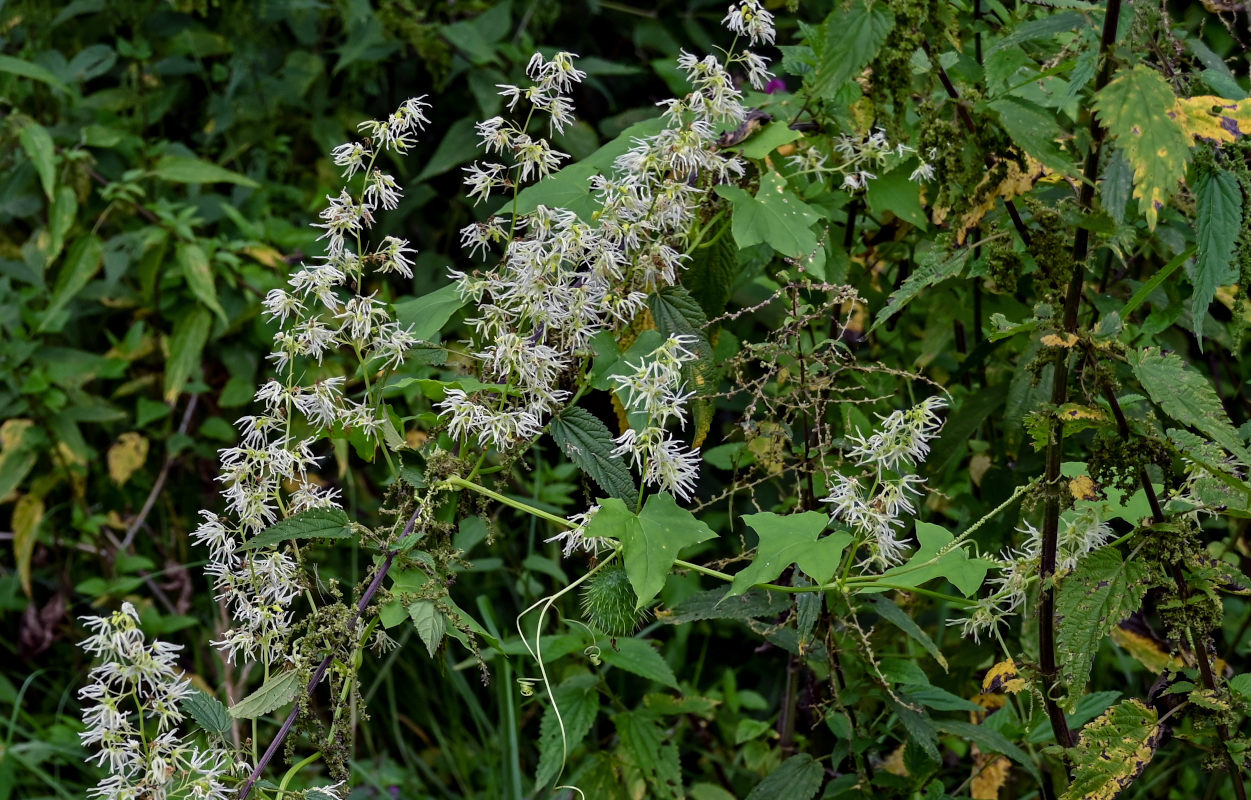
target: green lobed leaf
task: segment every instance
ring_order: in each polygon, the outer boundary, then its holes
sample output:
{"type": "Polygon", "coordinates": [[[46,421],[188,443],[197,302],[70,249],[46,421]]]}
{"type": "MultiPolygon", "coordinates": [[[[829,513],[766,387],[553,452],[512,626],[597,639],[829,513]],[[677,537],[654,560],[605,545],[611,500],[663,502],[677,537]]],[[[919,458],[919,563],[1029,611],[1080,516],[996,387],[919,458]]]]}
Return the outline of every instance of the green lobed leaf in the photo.
{"type": "Polygon", "coordinates": [[[230,183],[252,188],[259,188],[260,184],[251,178],[220,166],[194,157],[169,155],[159,159],[149,173],[153,177],[171,182],[193,184],[216,183],[230,183]]]}
{"type": "Polygon", "coordinates": [[[706,524],[698,520],[688,511],[677,506],[672,496],[666,493],[650,495],[642,512],[635,516],[620,499],[610,498],[601,501],[599,510],[588,524],[586,535],[611,537],[621,542],[625,567],[638,598],[636,608],[642,608],[660,592],[680,552],[684,548],[718,536],[706,524]]]}
{"type": "Polygon", "coordinates": [[[313,508],[280,520],[243,544],[243,550],[253,550],[274,545],[289,540],[316,539],[343,539],[351,537],[352,531],[347,515],[342,509],[332,508],[313,508]]]}
{"type": "Polygon", "coordinates": [[[1188,367],[1185,361],[1175,354],[1165,354],[1153,347],[1129,352],[1127,357],[1135,375],[1152,400],[1170,417],[1205,434],[1236,457],[1245,465],[1251,465],[1251,454],[1230,421],[1214,388],[1197,370],[1188,367]]]}
{"type": "Polygon", "coordinates": [[[182,699],[181,704],[184,711],[193,718],[198,725],[206,731],[223,737],[231,732],[232,718],[229,710],[223,703],[213,696],[193,687],[188,695],[182,699]]]}
{"type": "Polygon", "coordinates": [[[604,648],[601,652],[601,659],[608,664],[644,678],[657,682],[674,689],[679,689],[677,679],[671,667],[652,645],[649,640],[634,638],[616,639],[613,647],[604,648]]]}
{"type": "Polygon", "coordinates": [[[20,130],[19,139],[38,175],[45,194],[50,201],[53,197],[53,191],[55,183],[55,147],[51,136],[44,127],[34,122],[29,122],[20,130]]]}
{"type": "Polygon", "coordinates": [[[553,439],[566,455],[610,496],[624,500],[633,500],[637,495],[637,489],[629,468],[620,457],[613,456],[614,443],[612,434],[604,423],[588,411],[578,407],[570,407],[551,420],[548,430],[553,439]]]}
{"type": "Polygon", "coordinates": [[[809,800],[815,796],[820,789],[824,779],[824,770],[821,764],[804,752],[790,757],[763,779],[747,796],[747,800],[775,800],[780,797],[789,800],[809,800]]]}
{"type": "Polygon", "coordinates": [[[169,338],[169,355],[165,364],[164,387],[164,400],[171,404],[176,401],[196,366],[201,363],[201,357],[211,330],[212,320],[208,311],[203,308],[195,308],[178,319],[169,338]]]}
{"type": "Polygon", "coordinates": [[[848,82],[854,79],[877,54],[894,25],[894,18],[886,2],[873,2],[869,0],[856,0],[848,9],[838,5],[821,25],[822,36],[815,71],[810,84],[814,96],[830,99],[848,82]]]}
{"type": "Polygon", "coordinates": [[[262,686],[229,708],[230,716],[236,719],[257,719],[291,702],[300,691],[299,674],[297,670],[287,670],[271,676],[262,686]]]}
{"type": "Polygon", "coordinates": [[[612,718],[619,737],[619,746],[625,759],[641,772],[648,785],[648,797],[665,798],[677,798],[682,796],[681,771],[677,746],[661,727],[657,716],[646,710],[618,712],[612,718]]]}
{"type": "Polygon", "coordinates": [[[1243,200],[1237,177],[1226,169],[1213,173],[1204,171],[1199,177],[1194,188],[1196,200],[1196,232],[1198,244],[1198,255],[1193,264],[1187,263],[1187,272],[1194,287],[1194,293],[1191,300],[1192,326],[1201,351],[1203,343],[1203,323],[1208,313],[1208,307],[1220,287],[1236,283],[1239,277],[1239,269],[1233,259],[1235,246],[1242,226],[1243,200]]]}
{"type": "Polygon", "coordinates": [[[1149,229],[1154,230],[1160,211],[1172,196],[1183,178],[1191,155],[1190,140],[1172,116],[1176,99],[1168,82],[1156,71],[1142,64],[1138,64],[1129,69],[1121,69],[1117,77],[1095,95],[1094,108],[1100,121],[1114,139],[1134,171],[1134,197],[1139,200],[1139,211],[1147,219],[1149,229]]]}
{"type": "Polygon", "coordinates": [[[914,587],[936,578],[945,578],[967,597],[978,591],[992,562],[970,557],[963,546],[947,549],[954,540],[954,536],[944,528],[935,524],[917,521],[916,534],[919,544],[918,551],[903,565],[886,570],[881,576],[882,583],[914,587]]]}
{"type": "Polygon", "coordinates": [[[207,255],[202,248],[195,244],[182,242],[178,244],[176,251],[176,261],[194,295],[209,309],[214,312],[224,325],[229,324],[229,320],[218,300],[214,279],[207,255]]]}
{"type": "Polygon", "coordinates": [[[1112,800],[1134,781],[1152,759],[1163,735],[1156,711],[1135,698],[1120,702],[1082,730],[1080,738],[1072,752],[1074,765],[1072,782],[1060,800],[1112,800]]]}
{"type": "Polygon", "coordinates": [[[734,186],[718,185],[714,190],[733,205],[732,232],[736,243],[742,249],[761,243],[767,243],[778,253],[795,258],[805,257],[818,247],[818,238],[811,229],[813,224],[820,220],[821,215],[788,189],[786,179],[777,172],[771,171],[762,176],[758,192],[754,197],[742,189],[734,186]]]}
{"type": "Polygon", "coordinates": [[[740,594],[755,585],[769,582],[777,578],[788,565],[795,564],[817,584],[828,582],[837,570],[843,552],[853,539],[851,533],[835,532],[818,539],[830,520],[825,513],[808,511],[797,514],[780,515],[769,512],[745,515],[741,519],[758,534],[759,542],[753,561],[736,574],[728,596],[740,594]]]}
{"type": "Polygon", "coordinates": [[[1060,582],[1056,600],[1057,646],[1059,657],[1059,679],[1068,690],[1065,705],[1070,712],[1084,692],[1093,660],[1101,644],[1121,622],[1139,608],[1146,589],[1146,568],[1138,561],[1123,561],[1119,552],[1112,548],[1101,548],[1084,556],[1072,572],[1060,582]]]}
{"type": "Polygon", "coordinates": [[[540,726],[539,751],[540,755],[535,777],[535,788],[536,792],[550,783],[560,773],[568,754],[587,736],[598,714],[600,706],[599,676],[592,674],[579,674],[565,679],[552,693],[551,704],[544,712],[540,726]],[[564,727],[564,736],[561,735],[561,721],[564,727]],[[556,710],[561,714],[557,720],[556,710]]]}

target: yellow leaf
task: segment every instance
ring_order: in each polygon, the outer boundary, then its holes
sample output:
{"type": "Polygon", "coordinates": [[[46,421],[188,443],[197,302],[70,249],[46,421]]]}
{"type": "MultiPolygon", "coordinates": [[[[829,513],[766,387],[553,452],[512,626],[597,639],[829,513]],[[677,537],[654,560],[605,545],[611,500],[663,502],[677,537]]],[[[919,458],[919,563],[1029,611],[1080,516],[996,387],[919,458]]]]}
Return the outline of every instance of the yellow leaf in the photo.
{"type": "Polygon", "coordinates": [[[1131,625],[1133,617],[1112,630],[1111,635],[1112,640],[1132,657],[1154,674],[1160,674],[1167,669],[1179,671],[1187,667],[1184,662],[1167,651],[1162,641],[1146,632],[1135,630],[1131,625]]]}
{"type": "Polygon", "coordinates": [[[0,451],[7,451],[15,448],[21,444],[27,431],[35,425],[31,419],[15,418],[5,421],[0,427],[0,451]]]}
{"type": "Polygon", "coordinates": [[[257,245],[249,247],[243,249],[242,252],[258,262],[268,267],[276,269],[281,267],[285,269],[286,265],[285,259],[279,251],[271,247],[263,245],[257,245]]]}
{"type": "Polygon", "coordinates": [[[1079,341],[1079,337],[1071,333],[1065,333],[1061,334],[1050,334],[1046,335],[1041,338],[1041,344],[1048,347],[1055,347],[1070,348],[1076,345],[1079,341]]]}
{"type": "Polygon", "coordinates": [[[993,666],[987,673],[983,681],[983,691],[987,693],[1003,693],[1016,694],[1026,689],[1026,681],[1020,677],[1013,658],[1009,658],[993,666]]]}
{"type": "Polygon", "coordinates": [[[970,786],[970,794],[971,800],[998,800],[1000,790],[1005,784],[1010,771],[1010,762],[1006,757],[993,754],[989,756],[978,752],[975,758],[974,774],[970,786]]]}
{"type": "Polygon", "coordinates": [[[109,450],[107,454],[108,467],[110,476],[119,486],[125,484],[130,477],[145,463],[149,450],[149,441],[139,433],[133,432],[122,433],[117,441],[109,450]]]}
{"type": "Polygon", "coordinates": [[[974,454],[970,460],[968,470],[972,481],[975,485],[980,487],[984,476],[992,464],[992,457],[987,453],[974,454]]]}
{"type": "Polygon", "coordinates": [[[45,506],[41,498],[31,494],[25,494],[18,499],[12,514],[12,523],[14,530],[14,554],[22,587],[28,598],[32,595],[31,572],[31,562],[39,524],[44,516],[45,506]]]}
{"type": "Polygon", "coordinates": [[[1084,500],[1091,501],[1098,500],[1099,496],[1093,481],[1088,475],[1081,475],[1069,482],[1069,489],[1070,493],[1075,500],[1084,500]]]}
{"type": "Polygon", "coordinates": [[[1192,137],[1217,142],[1232,142],[1251,131],[1251,101],[1237,101],[1209,95],[1178,99],[1169,116],[1175,120],[1183,132],[1192,137]]]}
{"type": "MultiPolygon", "coordinates": [[[[957,244],[963,244],[967,235],[995,205],[996,201],[1001,198],[1006,201],[1029,192],[1046,172],[1039,162],[1027,157],[1027,167],[1023,171],[1015,161],[1008,162],[1008,174],[999,184],[993,187],[989,185],[992,173],[988,171],[986,175],[974,190],[972,196],[980,199],[961,219],[955,235],[957,244]]],[[[941,225],[941,220],[936,217],[935,222],[941,225]]]]}
{"type": "Polygon", "coordinates": [[[902,744],[893,751],[884,761],[882,766],[885,771],[891,774],[903,777],[908,777],[910,773],[905,763],[904,758],[906,744],[902,744]]]}

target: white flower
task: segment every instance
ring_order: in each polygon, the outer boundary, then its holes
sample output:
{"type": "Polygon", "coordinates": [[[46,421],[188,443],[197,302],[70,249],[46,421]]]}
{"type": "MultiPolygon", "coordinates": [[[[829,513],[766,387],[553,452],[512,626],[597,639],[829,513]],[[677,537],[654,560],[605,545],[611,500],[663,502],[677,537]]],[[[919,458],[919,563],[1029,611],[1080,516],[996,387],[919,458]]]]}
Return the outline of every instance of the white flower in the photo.
{"type": "Polygon", "coordinates": [[[726,17],[721,21],[730,31],[738,35],[747,35],[752,46],[762,43],[773,44],[775,36],[772,14],[763,8],[757,0],[742,0],[730,6],[726,17]]]}

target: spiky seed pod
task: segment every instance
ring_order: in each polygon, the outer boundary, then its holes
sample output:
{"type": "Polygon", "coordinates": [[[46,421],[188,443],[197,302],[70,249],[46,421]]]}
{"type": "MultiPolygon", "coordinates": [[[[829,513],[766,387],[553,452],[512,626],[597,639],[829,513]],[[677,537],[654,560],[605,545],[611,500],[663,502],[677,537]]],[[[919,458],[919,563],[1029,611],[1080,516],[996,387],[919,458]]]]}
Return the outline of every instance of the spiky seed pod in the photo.
{"type": "Polygon", "coordinates": [[[643,616],[636,608],[637,596],[622,565],[615,563],[598,572],[588,580],[581,597],[584,618],[590,626],[614,638],[628,635],[634,632],[643,616]]]}

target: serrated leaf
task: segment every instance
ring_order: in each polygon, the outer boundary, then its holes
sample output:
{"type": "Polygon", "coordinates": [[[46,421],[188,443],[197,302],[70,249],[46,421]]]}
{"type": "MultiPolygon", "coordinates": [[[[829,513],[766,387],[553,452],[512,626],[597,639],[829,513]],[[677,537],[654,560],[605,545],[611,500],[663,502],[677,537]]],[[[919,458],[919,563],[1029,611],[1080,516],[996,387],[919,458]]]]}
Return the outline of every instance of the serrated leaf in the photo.
{"type": "Polygon", "coordinates": [[[291,702],[299,692],[299,676],[297,670],[289,670],[270,676],[263,685],[229,709],[230,716],[236,719],[257,719],[291,702]]]}
{"type": "Polygon", "coordinates": [[[899,703],[891,701],[891,705],[901,723],[908,734],[908,741],[920,748],[923,753],[936,763],[942,760],[938,748],[938,736],[932,719],[926,714],[899,703]]]}
{"type": "Polygon", "coordinates": [[[808,754],[802,753],[790,757],[763,779],[747,796],[747,800],[774,800],[779,797],[788,800],[809,800],[815,796],[820,789],[824,778],[824,768],[808,754]]]}
{"type": "Polygon", "coordinates": [[[214,312],[223,324],[229,324],[229,320],[218,300],[214,279],[208,257],[202,248],[195,244],[183,242],[178,244],[175,259],[194,296],[210,310],[214,312]]]}
{"type": "Polygon", "coordinates": [[[1203,323],[1208,314],[1208,308],[1219,287],[1237,283],[1240,271],[1233,260],[1234,250],[1242,225],[1243,200],[1237,177],[1229,171],[1221,170],[1214,173],[1204,171],[1195,184],[1197,257],[1193,264],[1187,263],[1187,272],[1194,287],[1194,293],[1191,300],[1192,326],[1201,351],[1203,343],[1203,323]]]}
{"type": "Polygon", "coordinates": [[[761,179],[759,190],[754,197],[742,189],[734,186],[718,185],[714,191],[733,204],[732,231],[736,243],[742,249],[761,243],[766,243],[779,253],[795,258],[807,256],[818,247],[818,238],[811,228],[821,215],[787,189],[786,179],[776,172],[770,171],[761,179]]]}
{"type": "Polygon", "coordinates": [[[990,103],[990,108],[998,114],[1002,126],[1014,143],[1045,166],[1058,173],[1066,175],[1076,175],[1077,171],[1072,159],[1063,152],[1055,142],[1064,134],[1057,123],[1055,114],[1019,97],[1009,96],[990,103]]]}
{"type": "Polygon", "coordinates": [[[894,25],[894,18],[887,3],[858,0],[848,8],[836,7],[821,25],[821,38],[815,71],[810,84],[814,97],[832,98],[844,84],[858,76],[877,54],[894,25]]]}
{"type": "Polygon", "coordinates": [[[601,651],[601,658],[605,663],[667,686],[674,689],[678,689],[677,679],[671,667],[652,645],[649,640],[634,638],[624,638],[615,640],[615,646],[606,648],[601,651]]]}
{"type": "Polygon", "coordinates": [[[689,391],[693,391],[695,395],[688,403],[692,418],[692,447],[699,448],[710,428],[713,414],[713,405],[709,397],[715,390],[716,373],[711,345],[704,330],[707,320],[698,301],[682,286],[669,286],[648,296],[648,306],[657,329],[663,337],[689,336],[694,338],[695,343],[691,350],[697,358],[682,365],[681,373],[689,391]]]}
{"type": "Polygon", "coordinates": [[[1080,738],[1073,752],[1074,769],[1072,782],[1060,800],[1112,800],[1134,781],[1152,759],[1163,735],[1156,711],[1136,699],[1119,702],[1082,730],[1080,738]]]}
{"type": "Polygon", "coordinates": [[[1140,63],[1127,70],[1121,70],[1118,76],[1095,95],[1094,106],[1100,121],[1112,136],[1134,170],[1134,197],[1139,200],[1139,209],[1153,231],[1161,210],[1171,197],[1184,176],[1191,153],[1190,139],[1171,114],[1177,101],[1168,82],[1157,72],[1140,63]]]}
{"type": "Polygon", "coordinates": [[[657,612],[657,619],[667,624],[678,625],[696,621],[712,619],[731,620],[745,620],[777,616],[787,609],[786,600],[775,593],[762,590],[753,590],[732,597],[729,589],[712,589],[686,597],[673,608],[657,612]]]}
{"type": "Polygon", "coordinates": [[[446,624],[443,614],[432,600],[418,600],[408,605],[406,610],[426,648],[429,656],[433,658],[446,632],[446,624]]]}
{"type": "Polygon", "coordinates": [[[599,712],[600,698],[598,691],[599,677],[593,674],[582,674],[568,677],[553,691],[552,702],[544,712],[540,727],[539,751],[540,756],[535,778],[535,792],[544,787],[558,775],[568,755],[588,734],[599,712]],[[561,721],[564,727],[564,736],[561,735],[561,721]],[[559,709],[560,717],[558,721],[555,709],[559,709]]]}
{"type": "Polygon", "coordinates": [[[1060,581],[1056,602],[1057,632],[1060,680],[1068,690],[1065,706],[1071,711],[1086,687],[1092,663],[1100,645],[1117,625],[1138,609],[1146,590],[1144,565],[1135,561],[1125,562],[1114,548],[1102,548],[1082,557],[1073,572],[1060,581]]]}
{"type": "Polygon", "coordinates": [[[781,515],[768,512],[746,515],[741,519],[758,534],[759,543],[751,564],[736,573],[728,596],[740,594],[753,586],[775,580],[790,564],[796,564],[810,578],[818,584],[828,582],[837,570],[843,552],[853,539],[851,534],[844,532],[834,532],[822,538],[818,538],[829,522],[828,516],[822,512],[808,511],[797,514],[781,515]]]}
{"type": "Polygon", "coordinates": [[[610,496],[624,500],[631,500],[637,497],[637,489],[629,469],[622,459],[611,454],[615,446],[612,435],[606,425],[591,413],[579,407],[571,407],[552,419],[548,430],[553,439],[566,455],[610,496]]]}
{"type": "Polygon", "coordinates": [[[1135,375],[1154,403],[1170,417],[1203,433],[1235,456],[1245,465],[1251,465],[1251,456],[1229,419],[1219,398],[1212,386],[1197,370],[1188,367],[1185,361],[1175,354],[1164,354],[1156,347],[1129,352],[1127,357],[1135,375]]]}
{"type": "Polygon", "coordinates": [[[737,251],[730,231],[731,221],[725,220],[707,234],[708,241],[691,252],[691,259],[682,277],[682,284],[697,301],[706,316],[714,317],[723,313],[737,277],[739,265],[737,251]]]}
{"type": "Polygon", "coordinates": [[[259,188],[260,184],[244,175],[194,157],[172,155],[163,157],[157,161],[149,174],[159,179],[179,183],[197,184],[212,183],[230,183],[252,188],[259,188]]]}
{"type": "Polygon", "coordinates": [[[962,272],[971,254],[971,248],[963,248],[948,255],[940,248],[935,247],[922,256],[916,270],[891,295],[886,305],[878,312],[870,329],[870,333],[895,315],[920,292],[962,272]]]}
{"type": "Polygon", "coordinates": [[[677,506],[672,496],[666,493],[650,495],[642,513],[632,514],[621,500],[614,498],[602,500],[600,509],[587,525],[586,536],[607,536],[621,541],[625,568],[638,598],[636,608],[642,608],[660,592],[680,552],[684,548],[718,536],[706,524],[698,520],[688,511],[677,506]]]}
{"type": "Polygon", "coordinates": [[[169,342],[169,357],[165,364],[164,387],[164,398],[166,403],[173,404],[182,392],[185,384],[196,366],[201,363],[201,357],[212,327],[212,320],[208,310],[201,308],[196,308],[176,320],[169,342]]]}
{"type": "Polygon", "coordinates": [[[277,544],[284,541],[301,539],[342,539],[351,537],[352,531],[347,515],[342,509],[332,508],[314,508],[299,513],[281,520],[272,525],[245,543],[243,549],[252,550],[277,544]]]}
{"type": "Polygon", "coordinates": [[[1170,116],[1175,119],[1183,132],[1190,137],[1221,143],[1234,142],[1251,130],[1251,102],[1207,95],[1188,98],[1178,98],[1170,116]]]}
{"type": "Polygon", "coordinates": [[[647,711],[618,712],[612,719],[618,734],[621,752],[626,761],[639,770],[649,787],[648,797],[677,798],[682,796],[681,772],[677,747],[661,728],[655,715],[647,711]]]}
{"type": "Polygon", "coordinates": [[[232,717],[226,706],[215,697],[193,687],[190,692],[181,702],[183,710],[192,717],[199,726],[206,731],[224,737],[230,733],[232,724],[232,717]]]}

